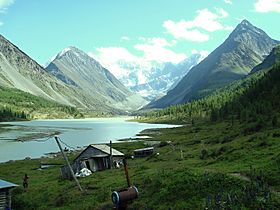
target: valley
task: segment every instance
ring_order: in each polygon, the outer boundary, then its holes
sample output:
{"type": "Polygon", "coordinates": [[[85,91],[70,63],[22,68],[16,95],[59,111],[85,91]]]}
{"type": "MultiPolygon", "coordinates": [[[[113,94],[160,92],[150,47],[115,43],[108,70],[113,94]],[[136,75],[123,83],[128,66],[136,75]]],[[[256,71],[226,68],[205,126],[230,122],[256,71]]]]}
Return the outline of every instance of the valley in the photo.
{"type": "MultiPolygon", "coordinates": [[[[186,7],[166,5],[162,2],[147,7],[142,3],[111,3],[115,7],[107,9],[99,7],[102,3],[85,3],[91,7],[67,2],[56,2],[58,8],[42,3],[49,13],[34,13],[40,23],[38,31],[10,17],[7,11],[19,12],[26,7],[16,0],[0,4],[0,39],[0,180],[7,180],[17,185],[3,194],[0,187],[0,208],[25,210],[40,209],[95,209],[99,210],[116,209],[163,209],[280,209],[280,130],[280,37],[273,21],[280,10],[280,3],[276,0],[272,9],[274,16],[265,10],[269,6],[258,7],[262,0],[254,0],[254,12],[248,8],[241,10],[234,1],[227,0],[220,2],[225,9],[206,5],[204,9],[197,3],[191,5],[181,2],[186,7]],[[112,192],[122,194],[133,186],[137,188],[136,198],[126,203],[131,195],[125,197],[119,196],[120,205],[113,205],[112,192]],[[18,34],[3,23],[1,18],[7,15],[20,29],[23,24],[27,29],[18,34]],[[67,173],[78,178],[83,190],[79,190],[74,181],[66,178],[67,173]],[[86,169],[90,175],[83,177],[79,176],[80,169],[86,169]],[[230,7],[236,9],[236,14],[228,12],[230,7]],[[196,7],[195,16],[190,17],[196,7]],[[65,5],[73,6],[66,9],[65,5]],[[29,177],[27,181],[22,176],[29,177]]],[[[39,8],[37,4],[29,3],[30,7],[39,8]]],[[[26,12],[21,18],[27,17],[26,12]]]]}

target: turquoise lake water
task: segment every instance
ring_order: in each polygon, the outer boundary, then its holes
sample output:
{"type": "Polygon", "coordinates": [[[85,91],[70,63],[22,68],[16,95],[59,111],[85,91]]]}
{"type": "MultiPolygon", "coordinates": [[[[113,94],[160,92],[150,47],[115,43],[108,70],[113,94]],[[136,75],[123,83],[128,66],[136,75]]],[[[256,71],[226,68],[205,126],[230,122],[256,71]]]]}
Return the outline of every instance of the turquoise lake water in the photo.
{"type": "Polygon", "coordinates": [[[155,124],[151,124],[132,122],[126,122],[127,118],[105,118],[101,119],[93,118],[95,119],[63,120],[38,120],[22,122],[6,122],[1,124],[11,124],[14,126],[2,127],[0,129],[0,162],[5,162],[11,160],[16,160],[23,159],[27,157],[34,158],[40,157],[52,152],[58,152],[58,147],[53,137],[50,138],[46,137],[42,138],[42,136],[48,136],[58,131],[60,139],[68,145],[74,148],[80,148],[90,144],[101,143],[109,143],[110,140],[114,142],[119,139],[128,138],[132,138],[142,130],[152,128],[161,128],[174,127],[174,125],[155,124]],[[17,141],[21,139],[27,140],[29,141],[17,141]]]}

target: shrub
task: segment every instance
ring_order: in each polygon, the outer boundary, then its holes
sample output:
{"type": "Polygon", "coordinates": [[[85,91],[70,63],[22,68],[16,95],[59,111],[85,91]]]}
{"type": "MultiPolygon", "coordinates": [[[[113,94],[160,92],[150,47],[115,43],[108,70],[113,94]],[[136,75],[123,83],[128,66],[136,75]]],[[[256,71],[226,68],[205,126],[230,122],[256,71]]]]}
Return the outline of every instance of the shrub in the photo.
{"type": "Polygon", "coordinates": [[[209,156],[208,150],[204,149],[201,150],[200,159],[204,160],[205,159],[209,156]]]}

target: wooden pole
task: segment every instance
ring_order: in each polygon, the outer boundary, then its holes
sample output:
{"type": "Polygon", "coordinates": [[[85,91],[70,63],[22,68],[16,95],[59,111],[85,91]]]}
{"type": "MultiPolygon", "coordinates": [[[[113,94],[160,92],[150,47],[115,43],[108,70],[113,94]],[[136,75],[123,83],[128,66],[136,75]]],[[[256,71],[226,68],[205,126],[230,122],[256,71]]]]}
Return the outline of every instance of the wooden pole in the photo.
{"type": "Polygon", "coordinates": [[[124,166],[125,174],[127,181],[128,187],[131,187],[131,182],[128,172],[127,160],[124,158],[123,161],[124,166]]]}
{"type": "Polygon", "coordinates": [[[68,166],[70,171],[73,178],[76,182],[79,189],[79,190],[83,192],[83,190],[79,182],[76,177],[70,164],[67,157],[64,152],[60,144],[57,136],[55,136],[56,143],[57,143],[62,154],[68,166]]]}
{"type": "Polygon", "coordinates": [[[114,168],[113,167],[113,163],[112,152],[112,141],[110,141],[110,169],[114,168]]]}

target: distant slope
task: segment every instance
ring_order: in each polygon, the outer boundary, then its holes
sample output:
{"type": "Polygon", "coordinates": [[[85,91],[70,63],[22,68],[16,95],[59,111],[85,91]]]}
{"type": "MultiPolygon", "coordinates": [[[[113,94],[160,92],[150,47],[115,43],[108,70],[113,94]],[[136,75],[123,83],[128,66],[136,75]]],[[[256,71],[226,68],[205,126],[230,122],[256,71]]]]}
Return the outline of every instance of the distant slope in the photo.
{"type": "Polygon", "coordinates": [[[62,118],[67,118],[84,117],[76,108],[60,104],[55,102],[51,100],[48,100],[44,98],[39,96],[35,96],[31,94],[14,88],[10,88],[0,87],[0,121],[9,121],[23,119],[39,119],[62,118]],[[17,113],[19,114],[9,115],[1,113],[1,110],[9,110],[10,113],[17,113]]]}
{"type": "Polygon", "coordinates": [[[265,58],[264,62],[263,62],[252,69],[251,73],[254,73],[258,71],[270,68],[270,67],[279,62],[280,62],[280,45],[279,45],[274,48],[273,49],[271,53],[265,58]]]}
{"type": "Polygon", "coordinates": [[[254,26],[246,20],[243,20],[234,30],[225,41],[225,42],[216,49],[206,58],[196,66],[192,68],[188,74],[183,78],[175,88],[167,93],[167,95],[156,101],[150,104],[145,108],[163,108],[171,105],[184,103],[194,99],[203,97],[211,93],[216,89],[224,86],[234,80],[241,79],[249,73],[253,67],[262,62],[265,56],[269,54],[273,47],[274,47],[280,42],[270,38],[264,31],[254,26]]]}
{"type": "Polygon", "coordinates": [[[106,69],[102,67],[99,63],[82,51],[74,47],[70,47],[65,49],[57,55],[53,61],[46,67],[46,70],[63,82],[69,85],[82,91],[88,95],[94,100],[103,103],[116,109],[126,110],[124,111],[134,110],[142,106],[147,103],[143,98],[138,95],[132,93],[123,85],[106,69]]]}
{"type": "MultiPolygon", "coordinates": [[[[162,110],[148,113],[144,115],[148,120],[162,122],[176,122],[180,123],[185,122],[190,122],[191,120],[204,119],[218,120],[229,118],[232,116],[244,119],[244,117],[252,115],[257,116],[265,115],[266,118],[279,112],[278,106],[279,102],[278,101],[280,89],[280,80],[279,76],[280,72],[279,66],[279,62],[271,63],[271,57],[276,57],[280,56],[280,51],[276,50],[280,47],[276,46],[267,57],[260,65],[265,67],[265,68],[251,74],[240,80],[234,81],[228,85],[215,91],[204,98],[180,105],[171,106],[162,110]],[[271,113],[266,113],[266,110],[270,110],[271,113]],[[258,98],[259,94],[263,97],[258,98]],[[257,93],[258,90],[261,93],[257,93]]],[[[269,122],[272,119],[268,119],[269,122]]]]}
{"type": "MultiPolygon", "coordinates": [[[[2,36],[0,34],[0,87],[11,88],[15,88],[58,103],[90,110],[98,112],[123,113],[128,110],[139,107],[144,100],[132,94],[126,97],[116,95],[113,90],[108,89],[104,90],[110,95],[124,98],[118,98],[119,102],[116,99],[116,103],[112,105],[107,103],[107,98],[98,97],[100,89],[97,91],[93,91],[99,84],[102,89],[101,82],[95,86],[92,86],[89,91],[85,91],[74,82],[72,80],[66,81],[68,77],[62,78],[57,78],[48,72],[32,59],[17,47],[2,36]]],[[[112,77],[109,73],[102,70],[109,80],[111,80],[114,85],[119,86],[114,77],[112,77]]],[[[123,86],[120,85],[119,89],[125,93],[128,92],[125,88],[121,89],[123,86]]]]}
{"type": "Polygon", "coordinates": [[[210,119],[212,113],[216,112],[222,107],[231,102],[237,97],[239,97],[244,91],[255,83],[264,76],[265,72],[263,71],[259,71],[243,79],[235,81],[224,87],[216,90],[209,95],[201,99],[197,99],[187,103],[174,105],[160,110],[154,111],[145,112],[142,114],[146,120],[154,122],[169,122],[184,123],[189,122],[189,124],[192,120],[205,119],[210,119]]]}
{"type": "Polygon", "coordinates": [[[174,88],[178,83],[189,71],[192,67],[196,65],[203,60],[206,56],[208,52],[198,52],[194,54],[177,64],[174,64],[170,62],[165,63],[156,65],[156,64],[150,69],[143,70],[144,67],[141,66],[131,65],[123,63],[123,68],[126,68],[129,72],[129,74],[125,74],[120,76],[120,80],[132,91],[138,93],[150,101],[152,101],[161,97],[166,94],[169,90],[174,88]]]}
{"type": "Polygon", "coordinates": [[[60,103],[71,105],[75,104],[74,100],[70,97],[77,93],[73,90],[64,85],[64,84],[48,73],[38,64],[23,52],[10,42],[2,36],[0,34],[0,86],[12,88],[16,88],[23,91],[28,92],[35,95],[43,97],[50,100],[54,100],[60,103]]]}

